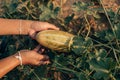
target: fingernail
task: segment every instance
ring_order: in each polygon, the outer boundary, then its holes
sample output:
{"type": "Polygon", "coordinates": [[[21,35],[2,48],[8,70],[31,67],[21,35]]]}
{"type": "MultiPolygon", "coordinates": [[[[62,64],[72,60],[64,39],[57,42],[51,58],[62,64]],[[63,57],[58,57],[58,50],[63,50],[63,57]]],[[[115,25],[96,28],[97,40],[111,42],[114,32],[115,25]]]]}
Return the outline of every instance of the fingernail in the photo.
{"type": "Polygon", "coordinates": [[[59,30],[59,28],[56,29],[59,30]]]}
{"type": "Polygon", "coordinates": [[[44,55],[44,59],[46,60],[50,58],[46,55],[44,55]]]}
{"type": "Polygon", "coordinates": [[[50,61],[47,61],[46,63],[47,65],[50,64],[50,61]]]}

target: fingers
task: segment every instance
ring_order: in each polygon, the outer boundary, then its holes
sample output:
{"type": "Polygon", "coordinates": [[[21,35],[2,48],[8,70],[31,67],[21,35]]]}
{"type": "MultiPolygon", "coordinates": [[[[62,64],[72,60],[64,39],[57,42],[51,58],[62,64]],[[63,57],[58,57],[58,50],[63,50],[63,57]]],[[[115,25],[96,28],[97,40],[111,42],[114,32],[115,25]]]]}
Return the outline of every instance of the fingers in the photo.
{"type": "Polygon", "coordinates": [[[50,58],[46,55],[42,55],[42,53],[46,50],[40,47],[42,46],[38,45],[37,47],[32,50],[36,52],[37,52],[38,59],[41,60],[48,60],[50,58]],[[38,54],[39,53],[41,54],[38,54]]]}
{"type": "Polygon", "coordinates": [[[48,56],[42,55],[42,59],[41,57],[40,60],[39,59],[36,65],[39,65],[37,66],[42,65],[49,64],[50,63],[49,58],[48,56]]]}
{"type": "Polygon", "coordinates": [[[37,52],[40,50],[41,46],[39,44],[37,47],[33,49],[36,53],[37,52]]]}
{"type": "Polygon", "coordinates": [[[31,38],[35,39],[36,33],[40,31],[52,29],[55,30],[59,30],[59,28],[54,25],[47,22],[36,22],[31,25],[31,30],[30,28],[29,34],[31,38]]]}
{"type": "Polygon", "coordinates": [[[55,26],[51,24],[50,23],[49,27],[46,28],[51,29],[58,30],[60,29],[55,26]]]}
{"type": "Polygon", "coordinates": [[[49,57],[46,55],[39,55],[39,60],[42,61],[40,60],[44,61],[49,60],[49,57]]]}
{"type": "Polygon", "coordinates": [[[50,29],[59,30],[59,28],[54,25],[47,22],[40,22],[36,25],[40,27],[36,27],[35,31],[41,31],[50,29]]]}
{"type": "Polygon", "coordinates": [[[38,66],[43,65],[50,64],[50,61],[39,61],[38,65],[37,63],[38,66]]]}
{"type": "Polygon", "coordinates": [[[32,50],[34,51],[41,54],[45,51],[44,47],[43,49],[41,45],[38,45],[37,47],[32,50]]]}
{"type": "Polygon", "coordinates": [[[52,24],[48,23],[46,23],[43,27],[43,29],[48,30],[48,29],[59,30],[59,28],[52,24]]]}
{"type": "Polygon", "coordinates": [[[45,25],[41,27],[41,28],[36,30],[36,32],[41,31],[53,29],[51,30],[58,30],[60,29],[55,26],[50,24],[51,25],[45,25]]]}
{"type": "Polygon", "coordinates": [[[40,61],[40,64],[44,65],[45,64],[50,64],[50,61],[40,61]]]}
{"type": "Polygon", "coordinates": [[[35,30],[31,30],[29,33],[29,36],[33,39],[35,39],[36,31],[35,30]]]}
{"type": "Polygon", "coordinates": [[[37,52],[41,54],[46,50],[42,48],[37,52]]]}

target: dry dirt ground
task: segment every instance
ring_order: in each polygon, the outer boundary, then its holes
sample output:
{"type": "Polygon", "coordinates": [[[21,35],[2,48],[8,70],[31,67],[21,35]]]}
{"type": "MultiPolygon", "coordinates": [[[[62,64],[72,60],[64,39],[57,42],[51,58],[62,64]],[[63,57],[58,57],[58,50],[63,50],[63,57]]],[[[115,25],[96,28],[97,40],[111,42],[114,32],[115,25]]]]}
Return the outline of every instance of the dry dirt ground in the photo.
{"type": "MultiPolygon", "coordinates": [[[[73,12],[75,15],[75,17],[73,18],[83,17],[84,13],[85,12],[77,12],[77,13],[72,10],[72,4],[78,1],[80,1],[87,2],[87,3],[91,1],[92,0],[53,0],[54,5],[57,6],[61,7],[62,9],[60,10],[62,10],[60,15],[61,17],[65,17],[72,14],[73,12]]],[[[98,20],[96,20],[92,17],[90,17],[89,21],[91,26],[94,31],[100,31],[104,29],[104,30],[108,29],[110,25],[109,24],[108,19],[107,21],[106,16],[103,15],[103,17],[104,19],[96,21],[98,20]]],[[[106,9],[111,9],[115,12],[117,12],[120,7],[120,0],[101,0],[102,2],[102,3],[106,9]]],[[[73,26],[75,25],[71,25],[69,26],[73,26]]],[[[92,6],[95,7],[97,6],[92,6]]]]}
{"type": "MultiPolygon", "coordinates": [[[[57,6],[61,7],[62,8],[61,11],[62,9],[61,14],[64,18],[65,17],[74,12],[71,10],[72,6],[73,3],[79,1],[88,2],[92,0],[52,0],[54,5],[57,6]]],[[[102,0],[103,4],[104,4],[105,8],[110,9],[110,7],[113,11],[117,11],[120,6],[120,0],[102,0]]],[[[0,0],[0,13],[2,13],[2,9],[1,8],[2,4],[4,4],[4,2],[11,3],[9,2],[13,0],[0,0]]],[[[80,14],[79,13],[79,15],[80,15],[80,14]]]]}
{"type": "MultiPolygon", "coordinates": [[[[65,17],[74,12],[71,10],[72,6],[73,3],[79,1],[88,2],[92,0],[52,0],[54,5],[57,6],[61,7],[62,8],[61,11],[62,9],[61,14],[64,18],[65,17]]],[[[103,4],[104,4],[105,8],[110,9],[110,7],[113,11],[117,11],[120,6],[120,0],[102,0],[103,4]]],[[[13,0],[0,0],[0,14],[2,11],[1,7],[4,2],[11,3],[9,2],[13,0]]],[[[80,14],[79,13],[79,15],[80,15],[80,14]]]]}
{"type": "MultiPolygon", "coordinates": [[[[79,1],[88,2],[92,0],[53,0],[54,5],[57,6],[61,7],[62,9],[62,14],[61,12],[62,16],[64,16],[65,17],[72,13],[74,11],[71,10],[72,6],[73,3],[79,1]]],[[[102,0],[103,4],[105,7],[105,8],[110,9],[114,10],[112,11],[117,11],[120,6],[120,0],[102,0]]],[[[79,13],[79,15],[80,15],[80,14],[79,13]]]]}

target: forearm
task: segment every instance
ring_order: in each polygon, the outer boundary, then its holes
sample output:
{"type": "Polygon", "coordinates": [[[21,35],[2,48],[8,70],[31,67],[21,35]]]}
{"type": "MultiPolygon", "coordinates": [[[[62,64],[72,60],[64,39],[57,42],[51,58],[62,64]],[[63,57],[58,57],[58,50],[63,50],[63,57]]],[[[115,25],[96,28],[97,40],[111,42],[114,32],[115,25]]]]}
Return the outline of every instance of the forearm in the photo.
{"type": "Polygon", "coordinates": [[[13,69],[20,64],[19,60],[14,57],[15,56],[12,56],[5,58],[1,60],[0,61],[0,78],[1,78],[7,73],[13,69]]]}
{"type": "Polygon", "coordinates": [[[30,29],[31,25],[31,24],[34,22],[29,20],[25,20],[11,19],[4,19],[0,18],[0,35],[28,35],[28,33],[30,29]]]}

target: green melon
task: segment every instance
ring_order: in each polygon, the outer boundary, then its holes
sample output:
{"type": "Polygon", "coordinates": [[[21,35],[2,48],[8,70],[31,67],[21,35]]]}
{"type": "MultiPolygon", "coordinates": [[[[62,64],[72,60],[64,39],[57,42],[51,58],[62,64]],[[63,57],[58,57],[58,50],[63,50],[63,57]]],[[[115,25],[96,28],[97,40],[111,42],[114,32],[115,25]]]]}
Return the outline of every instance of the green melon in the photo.
{"type": "Polygon", "coordinates": [[[46,30],[42,31],[38,33],[37,32],[36,39],[41,45],[50,49],[62,52],[66,52],[70,51],[71,43],[72,45],[72,40],[74,36],[74,35],[67,32],[55,30],[46,30]]]}

